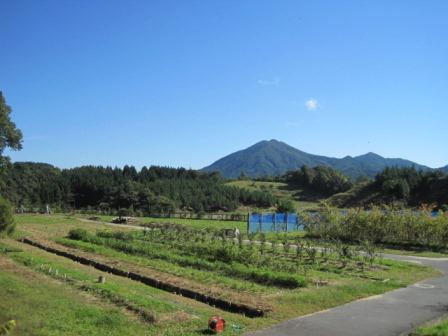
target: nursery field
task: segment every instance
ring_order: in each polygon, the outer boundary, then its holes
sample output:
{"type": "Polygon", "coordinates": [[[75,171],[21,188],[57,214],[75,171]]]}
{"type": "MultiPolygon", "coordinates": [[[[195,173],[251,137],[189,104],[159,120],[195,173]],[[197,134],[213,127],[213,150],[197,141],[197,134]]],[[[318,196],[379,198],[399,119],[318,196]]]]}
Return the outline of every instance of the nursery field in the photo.
{"type": "Polygon", "coordinates": [[[203,224],[181,225],[157,224],[142,231],[87,221],[68,215],[22,215],[16,217],[17,229],[16,239],[1,240],[0,261],[11,266],[0,270],[1,296],[7,298],[0,305],[0,325],[16,319],[18,335],[36,334],[41,335],[101,334],[140,335],[199,335],[207,333],[207,319],[215,313],[225,318],[228,328],[224,335],[236,335],[268,326],[277,322],[336,306],[361,298],[386,292],[438,274],[432,269],[413,264],[381,259],[376,249],[362,246],[369,253],[360,255],[358,248],[340,243],[322,243],[319,249],[308,241],[298,236],[294,238],[295,246],[268,244],[267,239],[257,243],[251,236],[249,241],[223,239],[221,233],[213,227],[202,228],[203,224]],[[22,236],[57,251],[95,261],[90,266],[18,241],[22,236]],[[232,311],[231,307],[243,307],[259,312],[261,317],[251,317],[232,311]],[[25,305],[44,305],[47,301],[51,302],[45,309],[34,310],[28,314],[18,312],[25,305]],[[52,316],[68,308],[73,296],[74,311],[55,322],[52,316]],[[121,271],[116,275],[106,273],[92,266],[100,263],[121,271]],[[144,284],[144,279],[155,279],[166,285],[157,288],[144,284]],[[165,288],[181,288],[191,296],[177,295],[165,288]],[[214,307],[198,299],[203,297],[213,299],[214,307]],[[86,314],[77,313],[77,307],[86,306],[86,314]],[[96,281],[101,274],[108,280],[103,284],[96,281]],[[51,324],[58,323],[65,326],[59,329],[51,324]]]}

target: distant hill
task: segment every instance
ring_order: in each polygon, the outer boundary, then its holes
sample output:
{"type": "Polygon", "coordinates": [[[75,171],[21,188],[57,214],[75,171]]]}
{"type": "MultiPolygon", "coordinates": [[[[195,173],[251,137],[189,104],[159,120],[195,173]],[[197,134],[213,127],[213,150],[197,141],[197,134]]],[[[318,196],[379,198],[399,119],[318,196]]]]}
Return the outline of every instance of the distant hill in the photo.
{"type": "Polygon", "coordinates": [[[210,165],[202,169],[207,172],[216,171],[220,172],[225,178],[237,178],[242,172],[251,177],[257,177],[269,175],[274,176],[280,175],[289,170],[294,170],[304,165],[312,167],[319,165],[329,166],[338,170],[348,176],[354,178],[361,176],[366,176],[373,177],[387,166],[407,167],[414,166],[418,169],[426,170],[431,168],[418,164],[411,161],[398,158],[386,158],[374,153],[368,153],[364,155],[354,157],[348,156],[341,158],[334,158],[306,153],[287,144],[276,140],[262,141],[250,147],[236,152],[222,158],[210,165]]]}
{"type": "Polygon", "coordinates": [[[447,173],[448,173],[448,165],[439,169],[443,171],[447,173]]]}

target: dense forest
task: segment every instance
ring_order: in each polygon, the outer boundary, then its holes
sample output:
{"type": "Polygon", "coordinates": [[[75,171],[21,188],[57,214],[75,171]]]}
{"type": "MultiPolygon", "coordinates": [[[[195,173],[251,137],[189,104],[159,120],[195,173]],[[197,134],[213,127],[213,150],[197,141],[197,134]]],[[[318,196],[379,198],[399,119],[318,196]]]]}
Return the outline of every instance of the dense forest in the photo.
{"type": "Polygon", "coordinates": [[[61,210],[80,209],[89,209],[110,212],[123,208],[144,214],[173,212],[177,209],[198,212],[233,211],[241,205],[247,205],[259,207],[269,207],[275,205],[277,201],[275,197],[267,192],[257,191],[251,191],[224,185],[225,180],[217,173],[207,173],[179,168],[155,167],[144,167],[138,172],[134,166],[126,166],[122,168],[88,166],[62,170],[48,164],[27,162],[23,163],[16,162],[5,171],[0,182],[0,193],[18,207],[31,208],[40,208],[48,204],[61,210]]]}
{"type": "Polygon", "coordinates": [[[423,171],[412,168],[406,168],[388,167],[376,176],[374,180],[359,183],[347,192],[335,195],[329,199],[330,203],[340,207],[363,206],[376,205],[390,203],[400,204],[404,206],[417,207],[421,206],[422,204],[433,205],[441,209],[447,210],[448,200],[448,175],[440,170],[423,171]]]}

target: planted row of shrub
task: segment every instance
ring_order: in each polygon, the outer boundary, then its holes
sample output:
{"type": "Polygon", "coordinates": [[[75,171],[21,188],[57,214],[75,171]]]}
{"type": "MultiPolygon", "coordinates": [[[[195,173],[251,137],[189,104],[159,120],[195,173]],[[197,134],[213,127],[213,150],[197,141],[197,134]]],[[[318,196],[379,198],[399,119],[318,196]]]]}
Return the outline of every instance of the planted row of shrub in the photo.
{"type": "MultiPolygon", "coordinates": [[[[217,272],[230,277],[234,277],[254,282],[265,285],[269,285],[292,288],[305,287],[307,283],[306,279],[301,276],[280,271],[275,271],[265,268],[259,268],[235,262],[231,262],[211,261],[206,259],[200,258],[196,255],[180,255],[175,251],[157,243],[151,244],[137,240],[131,241],[131,237],[127,234],[123,241],[115,238],[104,238],[109,234],[103,234],[93,235],[78,229],[69,233],[69,237],[73,239],[104,246],[127,253],[136,255],[140,255],[163,260],[182,266],[191,267],[202,270],[217,272]]],[[[114,237],[122,235],[113,233],[114,237]]]]}

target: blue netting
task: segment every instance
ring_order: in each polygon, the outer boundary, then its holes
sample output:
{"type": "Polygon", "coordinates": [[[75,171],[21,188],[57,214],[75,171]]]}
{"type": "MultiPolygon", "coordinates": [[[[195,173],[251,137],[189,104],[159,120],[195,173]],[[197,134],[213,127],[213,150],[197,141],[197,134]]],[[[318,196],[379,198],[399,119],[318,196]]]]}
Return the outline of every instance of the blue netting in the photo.
{"type": "Polygon", "coordinates": [[[253,213],[249,215],[249,219],[248,228],[249,233],[266,232],[280,232],[299,231],[303,230],[304,226],[303,220],[298,216],[294,213],[267,213],[263,214],[253,213]]]}

